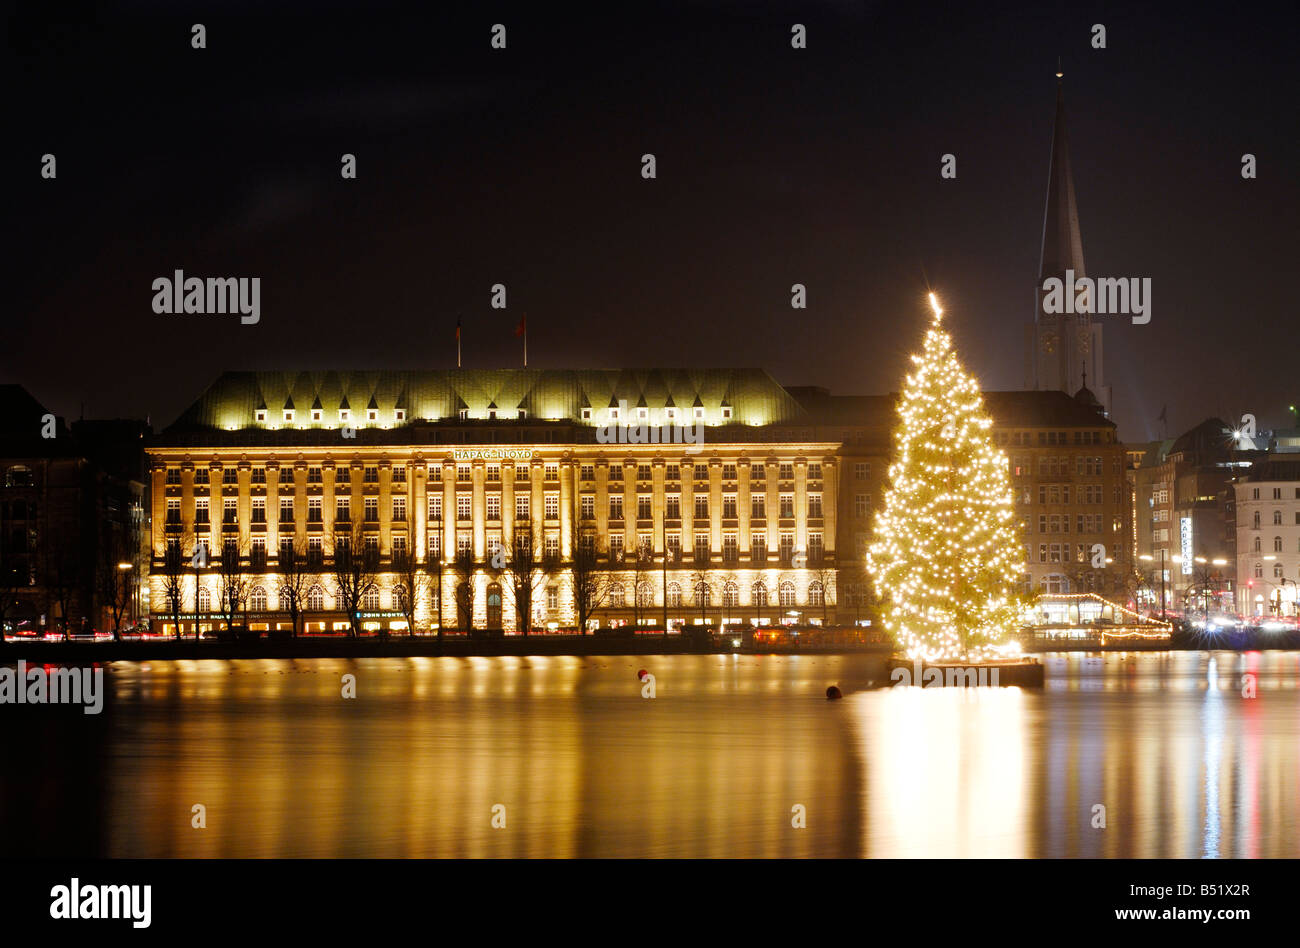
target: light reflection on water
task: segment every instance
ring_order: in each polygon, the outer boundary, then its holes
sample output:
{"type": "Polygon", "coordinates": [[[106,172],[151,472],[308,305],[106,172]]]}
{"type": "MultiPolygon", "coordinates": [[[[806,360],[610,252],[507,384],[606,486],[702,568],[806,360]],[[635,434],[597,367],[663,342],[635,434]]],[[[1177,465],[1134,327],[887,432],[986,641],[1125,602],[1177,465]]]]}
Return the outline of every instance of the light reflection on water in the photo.
{"type": "Polygon", "coordinates": [[[474,857],[667,856],[708,857],[873,856],[1295,857],[1300,854],[1300,653],[1199,652],[1048,656],[1044,690],[869,687],[887,679],[878,659],[840,656],[749,656],[535,657],[132,663],[110,666],[108,710],[98,718],[28,708],[19,722],[30,737],[28,766],[0,776],[0,818],[6,828],[0,854],[259,857],[416,856],[474,857]],[[642,699],[639,667],[656,675],[657,698],[642,699]],[[191,829],[191,806],[207,807],[207,829],[191,829]],[[342,675],[356,675],[357,699],[340,697],[342,675]],[[1257,675],[1258,698],[1241,697],[1245,673],[1257,675]],[[492,807],[506,806],[506,828],[491,828],[492,807]],[[806,808],[807,829],[790,825],[794,805],[806,808]],[[826,702],[825,687],[836,682],[845,700],[826,702]],[[1096,804],[1105,807],[1105,828],[1094,828],[1096,804]]]}

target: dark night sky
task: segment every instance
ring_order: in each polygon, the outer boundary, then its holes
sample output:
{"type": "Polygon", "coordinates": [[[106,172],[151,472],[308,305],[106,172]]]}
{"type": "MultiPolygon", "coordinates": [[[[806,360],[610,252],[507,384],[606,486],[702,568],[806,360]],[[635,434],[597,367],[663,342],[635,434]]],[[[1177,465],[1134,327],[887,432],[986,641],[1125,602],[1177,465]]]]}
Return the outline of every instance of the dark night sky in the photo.
{"type": "Polygon", "coordinates": [[[72,418],[151,414],[155,428],[169,423],[222,369],[454,368],[456,315],[464,319],[466,368],[520,365],[514,325],[528,311],[530,367],[756,365],[788,384],[822,384],[843,395],[895,390],[924,327],[927,283],[942,295],[966,362],[992,390],[1023,386],[1023,329],[1033,312],[1058,53],[1062,57],[1073,163],[1089,274],[1153,279],[1152,323],[1107,322],[1105,351],[1122,437],[1135,441],[1161,436],[1156,417],[1167,402],[1171,436],[1212,414],[1256,413],[1262,427],[1289,423],[1286,406],[1300,397],[1296,368],[1297,130],[1294,14],[1244,2],[1205,10],[1184,4],[1130,11],[1128,4],[870,4],[607,4],[594,13],[547,4],[468,4],[434,18],[378,3],[283,6],[228,2],[212,8],[149,1],[6,17],[6,292],[0,380],[21,382],[52,409],[72,418]],[[190,275],[262,277],[262,322],[243,327],[236,316],[155,316],[150,282],[179,268],[190,275]],[[808,312],[791,314],[789,286],[808,285],[808,312]],[[490,309],[489,287],[507,284],[510,310],[490,309]],[[508,26],[508,50],[489,49],[491,23],[508,26]],[[190,49],[190,23],[208,26],[208,50],[190,49]],[[808,25],[809,49],[790,49],[791,23],[808,25]],[[340,179],[341,153],[358,155],[358,180],[340,179]],[[641,153],[657,155],[658,180],[640,178],[641,153]],[[40,179],[40,156],[57,155],[58,180],[40,179]],[[939,178],[942,153],[957,155],[957,180],[939,178]],[[1258,180],[1240,178],[1244,152],[1258,156],[1258,180]],[[1091,24],[1107,26],[1107,49],[1090,48],[1091,24]]]}

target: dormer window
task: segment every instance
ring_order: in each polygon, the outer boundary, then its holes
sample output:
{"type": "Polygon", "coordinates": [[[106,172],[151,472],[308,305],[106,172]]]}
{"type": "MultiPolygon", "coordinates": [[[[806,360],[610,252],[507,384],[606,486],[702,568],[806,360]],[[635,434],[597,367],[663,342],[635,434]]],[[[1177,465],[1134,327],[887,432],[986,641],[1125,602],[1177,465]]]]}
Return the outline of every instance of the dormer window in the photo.
{"type": "MultiPolygon", "coordinates": [[[[721,411],[722,411],[722,418],[727,420],[731,419],[732,415],[732,409],[729,407],[723,407],[721,411]]],[[[702,417],[702,409],[700,410],[701,414],[696,417],[702,417]]]]}
{"type": "Polygon", "coordinates": [[[644,421],[648,420],[648,409],[644,407],[637,407],[637,417],[639,421],[644,421]]]}
{"type": "Polygon", "coordinates": [[[527,410],[522,408],[518,409],[518,419],[523,420],[527,418],[527,410]]]}
{"type": "Polygon", "coordinates": [[[367,421],[373,422],[377,420],[378,415],[378,411],[375,409],[367,409],[367,421]]]}
{"type": "Polygon", "coordinates": [[[339,414],[340,421],[345,423],[350,420],[350,409],[340,409],[339,414]]]}
{"type": "Polygon", "coordinates": [[[285,409],[284,412],[284,421],[288,423],[293,422],[294,418],[294,409],[285,409]]]}
{"type": "Polygon", "coordinates": [[[581,417],[583,421],[591,420],[592,416],[592,409],[589,407],[585,407],[581,409],[581,417]]]}
{"type": "Polygon", "coordinates": [[[468,408],[463,408],[458,411],[458,418],[461,420],[468,420],[468,408]]]}
{"type": "Polygon", "coordinates": [[[401,422],[405,420],[406,414],[404,409],[396,409],[394,415],[395,413],[395,421],[401,422]]]}
{"type": "Polygon", "coordinates": [[[619,407],[611,407],[608,409],[609,413],[609,418],[612,422],[619,419],[619,407]]]}
{"type": "Polygon", "coordinates": [[[311,420],[314,422],[320,422],[322,419],[322,411],[318,409],[312,409],[311,414],[311,420]]]}
{"type": "Polygon", "coordinates": [[[267,413],[265,409],[257,409],[255,412],[255,421],[261,423],[265,423],[267,419],[267,413]]]}
{"type": "Polygon", "coordinates": [[[665,408],[665,416],[667,421],[671,423],[676,420],[676,409],[672,407],[665,408]]]}
{"type": "Polygon", "coordinates": [[[695,419],[699,420],[703,420],[705,416],[705,409],[701,406],[697,406],[694,410],[694,415],[695,419]]]}

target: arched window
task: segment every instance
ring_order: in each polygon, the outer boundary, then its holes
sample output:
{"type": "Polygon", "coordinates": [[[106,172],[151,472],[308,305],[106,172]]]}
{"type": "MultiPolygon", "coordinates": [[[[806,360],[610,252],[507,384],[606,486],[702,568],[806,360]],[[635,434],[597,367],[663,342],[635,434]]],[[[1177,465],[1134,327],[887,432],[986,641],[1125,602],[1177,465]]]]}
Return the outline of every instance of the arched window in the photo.
{"type": "Polygon", "coordinates": [[[309,611],[318,612],[324,610],[324,591],[319,585],[315,585],[310,588],[307,597],[307,607],[309,611]]]}
{"type": "Polygon", "coordinates": [[[5,487],[30,487],[33,483],[33,477],[31,469],[23,465],[14,465],[6,471],[5,487]]]}
{"type": "Polygon", "coordinates": [[[248,608],[252,611],[259,612],[268,610],[268,598],[266,589],[261,586],[255,586],[250,592],[248,602],[248,608]]]}
{"type": "Polygon", "coordinates": [[[768,589],[763,581],[758,581],[753,584],[751,591],[753,605],[758,606],[768,606],[768,589]]]}
{"type": "Polygon", "coordinates": [[[378,586],[372,583],[367,588],[364,592],[362,598],[362,608],[368,611],[374,611],[380,609],[380,599],[378,586]]]}
{"type": "Polygon", "coordinates": [[[737,583],[729,581],[724,585],[723,605],[729,608],[733,608],[739,606],[739,592],[737,583]]]}
{"type": "Polygon", "coordinates": [[[708,608],[711,603],[711,588],[708,583],[703,580],[696,584],[694,591],[695,597],[695,605],[704,608],[708,608]]]}
{"type": "Polygon", "coordinates": [[[493,582],[488,585],[486,592],[486,606],[487,626],[491,629],[502,629],[502,618],[503,614],[502,601],[502,590],[500,584],[493,582]]]}
{"type": "Polygon", "coordinates": [[[1261,537],[1255,537],[1254,539],[1253,552],[1261,552],[1261,537]]]}
{"type": "Polygon", "coordinates": [[[1259,530],[1261,523],[1260,511],[1255,511],[1253,515],[1253,527],[1259,530]]]}
{"type": "Polygon", "coordinates": [[[812,581],[809,586],[808,591],[809,605],[819,606],[823,605],[824,599],[824,590],[820,581],[812,581]]]}
{"type": "Polygon", "coordinates": [[[780,583],[779,588],[779,601],[782,608],[796,605],[795,588],[793,582],[787,580],[780,583]]]}
{"type": "Polygon", "coordinates": [[[1283,566],[1279,563],[1275,563],[1273,569],[1273,574],[1275,578],[1283,578],[1283,566]]]}
{"type": "Polygon", "coordinates": [[[680,585],[675,582],[668,584],[667,591],[667,604],[669,607],[678,608],[682,606],[682,595],[680,585]]]}
{"type": "Polygon", "coordinates": [[[1254,567],[1254,574],[1255,578],[1263,578],[1263,571],[1262,564],[1256,563],[1254,567]]]}
{"type": "Polygon", "coordinates": [[[1282,525],[1282,512],[1279,510],[1275,510],[1273,513],[1273,525],[1282,525]]]}
{"type": "Polygon", "coordinates": [[[625,604],[625,591],[624,586],[620,583],[613,583],[609,588],[609,603],[611,607],[622,608],[625,604]]]}
{"type": "Polygon", "coordinates": [[[211,611],[211,592],[206,588],[200,587],[197,594],[197,611],[201,613],[211,611]]]}
{"type": "Polygon", "coordinates": [[[1273,544],[1275,552],[1283,552],[1283,542],[1282,537],[1279,536],[1274,538],[1274,544],[1273,544]]]}
{"type": "Polygon", "coordinates": [[[393,588],[393,604],[395,609],[406,612],[409,605],[407,591],[404,585],[399,584],[393,588]]]}
{"type": "Polygon", "coordinates": [[[636,597],[637,605],[642,608],[650,607],[654,605],[654,590],[652,584],[648,582],[643,582],[638,585],[636,597]]]}

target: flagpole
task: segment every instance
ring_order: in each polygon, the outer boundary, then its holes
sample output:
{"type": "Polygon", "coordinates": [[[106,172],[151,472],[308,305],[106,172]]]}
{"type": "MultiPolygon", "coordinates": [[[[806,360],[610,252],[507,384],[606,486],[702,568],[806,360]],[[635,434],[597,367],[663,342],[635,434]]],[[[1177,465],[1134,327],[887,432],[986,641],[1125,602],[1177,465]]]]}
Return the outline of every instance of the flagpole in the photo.
{"type": "Polygon", "coordinates": [[[461,320],[458,318],[456,337],[457,341],[457,361],[458,369],[461,368],[461,320]]]}
{"type": "Polygon", "coordinates": [[[523,350],[524,358],[524,368],[527,368],[527,336],[526,313],[525,311],[524,316],[523,350]]]}

